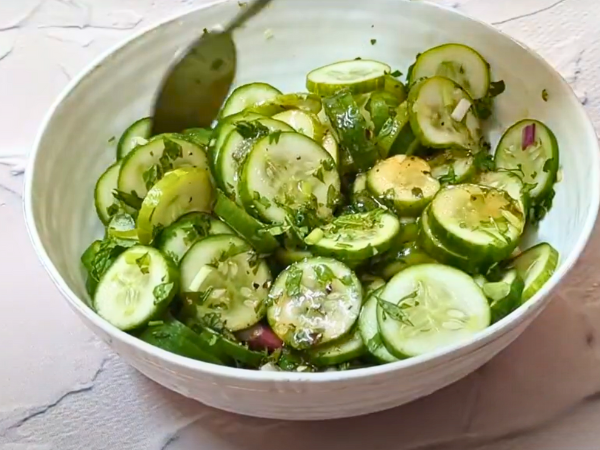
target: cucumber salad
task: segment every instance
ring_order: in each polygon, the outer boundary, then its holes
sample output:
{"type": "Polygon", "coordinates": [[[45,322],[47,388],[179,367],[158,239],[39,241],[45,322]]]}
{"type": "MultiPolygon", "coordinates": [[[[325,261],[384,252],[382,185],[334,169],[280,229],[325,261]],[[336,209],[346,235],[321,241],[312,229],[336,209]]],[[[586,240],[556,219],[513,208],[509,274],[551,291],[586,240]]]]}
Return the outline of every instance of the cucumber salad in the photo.
{"type": "Polygon", "coordinates": [[[558,264],[558,253],[548,242],[522,249],[523,232],[541,221],[551,206],[559,168],[559,148],[554,134],[542,121],[525,118],[507,129],[493,152],[482,129],[493,113],[494,98],[505,90],[504,81],[494,81],[489,63],[475,50],[462,44],[446,44],[419,54],[405,77],[383,62],[357,58],[317,68],[306,75],[306,93],[283,93],[269,84],[257,82],[236,88],[228,98],[214,127],[151,136],[152,118],[144,118],[131,125],[118,141],[116,160],[97,181],[94,198],[97,212],[106,229],[104,237],[92,243],[82,256],[92,308],[110,324],[162,349],[205,362],[248,369],[302,371],[339,370],[393,362],[463,343],[530,300],[552,275],[558,264]]]}

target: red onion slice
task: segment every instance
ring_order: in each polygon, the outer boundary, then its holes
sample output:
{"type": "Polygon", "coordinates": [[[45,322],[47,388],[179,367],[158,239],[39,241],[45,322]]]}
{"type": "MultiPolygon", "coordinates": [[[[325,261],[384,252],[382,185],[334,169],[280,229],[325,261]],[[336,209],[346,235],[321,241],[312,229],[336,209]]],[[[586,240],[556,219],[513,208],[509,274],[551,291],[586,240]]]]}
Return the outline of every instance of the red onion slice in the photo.
{"type": "Polygon", "coordinates": [[[279,337],[267,326],[260,323],[236,333],[236,336],[242,341],[247,343],[251,349],[260,350],[266,349],[273,350],[283,347],[283,343],[279,337]]]}
{"type": "Polygon", "coordinates": [[[523,130],[522,139],[522,149],[525,150],[530,146],[534,144],[536,137],[536,125],[537,124],[533,123],[524,128],[523,130]]]}

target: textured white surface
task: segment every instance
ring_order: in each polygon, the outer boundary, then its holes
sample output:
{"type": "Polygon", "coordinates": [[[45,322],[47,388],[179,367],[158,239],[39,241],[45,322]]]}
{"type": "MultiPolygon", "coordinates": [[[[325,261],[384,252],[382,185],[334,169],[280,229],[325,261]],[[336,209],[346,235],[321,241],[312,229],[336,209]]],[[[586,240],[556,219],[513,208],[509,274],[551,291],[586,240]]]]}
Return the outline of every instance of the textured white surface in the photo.
{"type": "MultiPolygon", "coordinates": [[[[369,448],[410,448],[435,443],[464,448],[465,443],[488,439],[539,425],[600,390],[600,365],[596,340],[598,318],[598,277],[594,265],[599,242],[596,237],[586,255],[549,308],[517,342],[477,373],[433,396],[397,410],[369,417],[325,424],[292,424],[235,417],[188,401],[157,386],[137,374],[99,344],[67,308],[37,262],[25,234],[19,203],[20,180],[0,171],[0,198],[1,248],[13,247],[16,251],[0,255],[3,272],[0,293],[3,322],[0,337],[5,344],[0,352],[5,363],[0,370],[0,447],[10,449],[127,449],[164,448],[176,449],[209,448],[213,449],[279,448],[284,441],[291,448],[328,447],[369,448]]],[[[20,19],[41,2],[0,0],[0,29],[22,24],[22,28],[0,32],[0,42],[15,47],[0,63],[0,129],[2,154],[24,153],[42,114],[67,80],[59,64],[75,72],[104,47],[124,37],[130,31],[97,28],[110,22],[108,11],[130,11],[116,22],[122,28],[143,16],[143,23],[157,19],[168,9],[188,7],[192,2],[108,1],[88,1],[99,25],[60,30],[67,42],[45,37],[50,29],[36,28],[43,22],[74,26],[88,23],[57,8],[80,8],[84,1],[47,1],[26,21],[20,19]],[[55,47],[46,47],[48,38],[55,47]]],[[[600,34],[595,22],[600,6],[595,0],[533,1],[472,0],[460,3],[465,12],[471,9],[487,21],[502,22],[500,28],[539,50],[574,84],[598,127],[600,94],[595,83],[600,56],[593,46],[600,34]]],[[[488,449],[529,448],[535,449],[594,448],[599,437],[591,424],[598,415],[599,406],[591,401],[565,423],[521,438],[484,447],[488,449]],[[568,425],[581,425],[570,434],[568,425]],[[549,445],[549,437],[560,440],[549,445]]]]}

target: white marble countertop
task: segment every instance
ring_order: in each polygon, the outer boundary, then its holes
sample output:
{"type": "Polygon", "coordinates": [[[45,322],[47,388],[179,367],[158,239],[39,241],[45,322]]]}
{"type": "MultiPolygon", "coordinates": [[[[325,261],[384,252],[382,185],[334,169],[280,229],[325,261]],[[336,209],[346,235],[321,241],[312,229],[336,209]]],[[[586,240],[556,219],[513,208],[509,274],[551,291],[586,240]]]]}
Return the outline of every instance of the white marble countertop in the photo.
{"type": "MultiPolygon", "coordinates": [[[[0,448],[8,450],[143,449],[191,450],[196,448],[221,450],[334,448],[357,449],[462,449],[474,447],[489,450],[526,449],[530,450],[597,449],[600,438],[600,400],[600,308],[598,258],[600,235],[596,232],[582,260],[557,292],[551,305],[521,338],[482,369],[454,385],[424,399],[398,409],[366,417],[323,423],[290,423],[247,418],[214,410],[165,390],[130,368],[83,326],[67,306],[36,259],[25,229],[21,208],[22,177],[11,174],[31,146],[41,118],[65,84],[95,56],[134,31],[178,10],[184,11],[200,4],[205,0],[0,0],[0,157],[11,157],[0,161],[0,333],[0,448]]],[[[539,51],[568,79],[600,131],[600,85],[597,81],[600,64],[600,1],[590,0],[436,0],[488,22],[539,51]]]]}

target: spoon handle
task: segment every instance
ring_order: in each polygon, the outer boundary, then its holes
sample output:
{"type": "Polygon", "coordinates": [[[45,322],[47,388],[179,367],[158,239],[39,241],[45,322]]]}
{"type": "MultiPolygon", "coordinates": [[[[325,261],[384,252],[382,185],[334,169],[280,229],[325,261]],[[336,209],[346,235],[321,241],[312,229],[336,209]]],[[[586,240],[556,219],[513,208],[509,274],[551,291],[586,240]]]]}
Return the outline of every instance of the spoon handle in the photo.
{"type": "Polygon", "coordinates": [[[241,10],[228,25],[224,32],[229,33],[257,14],[269,4],[273,0],[255,0],[241,10]]]}

